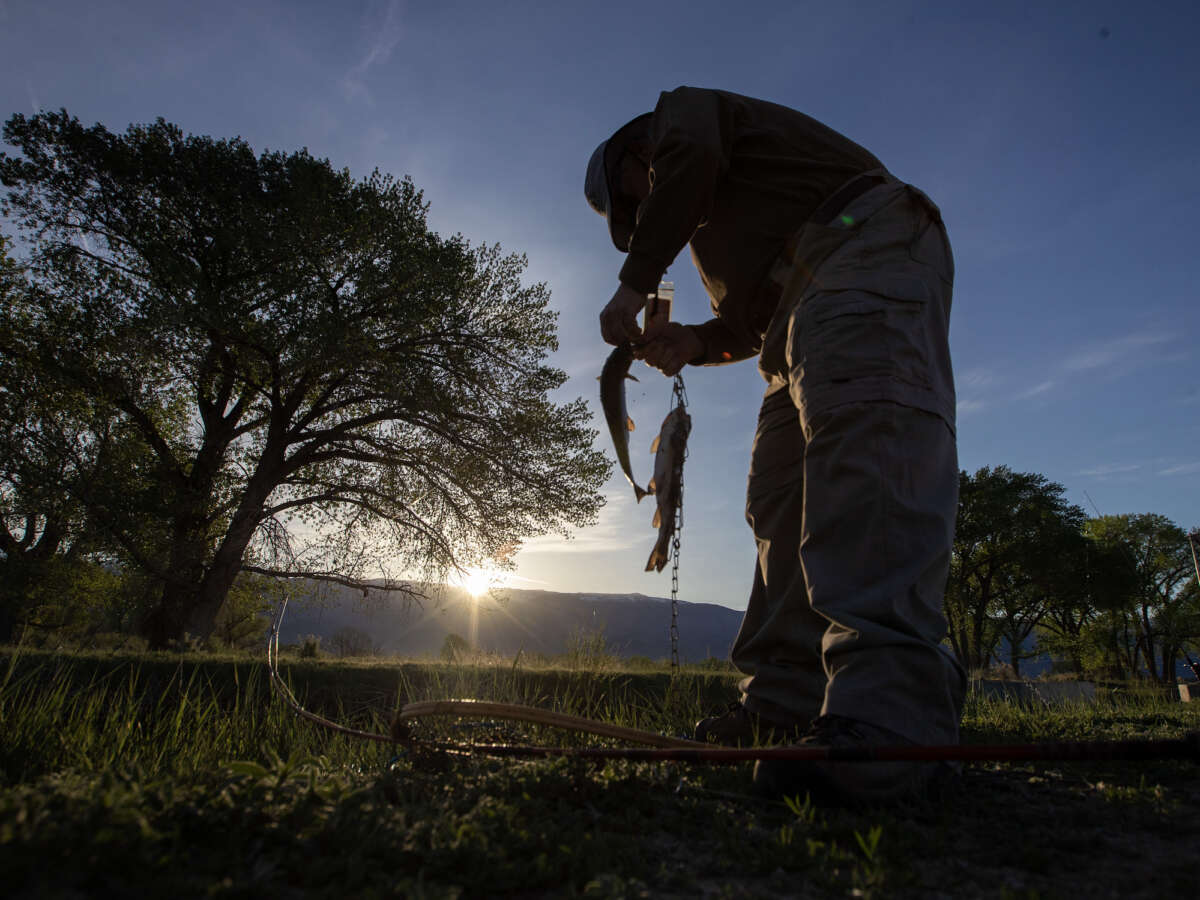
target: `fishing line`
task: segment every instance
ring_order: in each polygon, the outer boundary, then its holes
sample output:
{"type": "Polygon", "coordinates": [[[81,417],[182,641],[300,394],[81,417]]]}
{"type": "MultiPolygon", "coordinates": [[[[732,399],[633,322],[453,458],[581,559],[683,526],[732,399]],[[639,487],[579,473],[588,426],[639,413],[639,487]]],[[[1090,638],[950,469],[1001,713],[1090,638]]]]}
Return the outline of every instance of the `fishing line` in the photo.
{"type": "MultiPolygon", "coordinates": [[[[677,676],[680,671],[678,618],[679,606],[678,596],[679,588],[679,564],[681,537],[683,526],[683,469],[688,453],[686,440],[682,452],[677,454],[675,469],[675,481],[677,488],[675,500],[675,520],[671,546],[672,550],[671,615],[670,631],[671,671],[672,677],[677,676]]],[[[681,374],[676,373],[673,389],[673,398],[676,405],[682,408],[686,417],[688,404],[685,384],[681,374]]]]}

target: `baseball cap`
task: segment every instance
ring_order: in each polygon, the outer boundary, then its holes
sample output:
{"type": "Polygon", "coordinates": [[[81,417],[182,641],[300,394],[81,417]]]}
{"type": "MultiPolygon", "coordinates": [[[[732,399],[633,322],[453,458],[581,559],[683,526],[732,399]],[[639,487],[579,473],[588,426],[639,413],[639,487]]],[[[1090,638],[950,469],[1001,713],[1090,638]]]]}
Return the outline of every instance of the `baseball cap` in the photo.
{"type": "Polygon", "coordinates": [[[588,162],[585,180],[585,197],[593,210],[605,217],[614,246],[621,252],[628,252],[629,244],[635,224],[634,211],[615,201],[618,192],[613,189],[618,177],[618,168],[624,155],[627,135],[632,126],[651,117],[653,113],[645,113],[629,121],[596,148],[588,162]]]}

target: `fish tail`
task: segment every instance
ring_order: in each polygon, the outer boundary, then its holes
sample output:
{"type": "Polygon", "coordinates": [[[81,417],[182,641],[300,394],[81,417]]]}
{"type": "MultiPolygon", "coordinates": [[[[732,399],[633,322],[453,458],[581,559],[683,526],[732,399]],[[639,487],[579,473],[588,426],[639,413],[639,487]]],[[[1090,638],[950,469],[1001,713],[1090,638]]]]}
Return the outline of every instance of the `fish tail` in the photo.
{"type": "Polygon", "coordinates": [[[665,565],[668,559],[667,553],[657,545],[656,545],[652,551],[645,568],[645,572],[656,571],[661,572],[665,565]]]}

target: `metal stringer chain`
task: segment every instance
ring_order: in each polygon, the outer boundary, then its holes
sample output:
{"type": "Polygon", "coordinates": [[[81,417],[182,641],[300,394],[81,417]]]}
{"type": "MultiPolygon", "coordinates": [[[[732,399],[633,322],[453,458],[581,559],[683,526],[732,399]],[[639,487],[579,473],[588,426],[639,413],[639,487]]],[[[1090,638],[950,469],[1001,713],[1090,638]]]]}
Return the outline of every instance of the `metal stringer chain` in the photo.
{"type": "MultiPolygon", "coordinates": [[[[672,559],[671,616],[670,634],[671,648],[671,674],[675,675],[679,673],[678,626],[679,556],[683,521],[683,468],[687,453],[686,435],[683,435],[684,448],[682,453],[678,454],[676,462],[675,481],[676,485],[674,529],[672,539],[672,559]]],[[[687,395],[682,375],[676,374],[673,388],[673,406],[681,406],[686,414],[687,408],[687,395]]]]}

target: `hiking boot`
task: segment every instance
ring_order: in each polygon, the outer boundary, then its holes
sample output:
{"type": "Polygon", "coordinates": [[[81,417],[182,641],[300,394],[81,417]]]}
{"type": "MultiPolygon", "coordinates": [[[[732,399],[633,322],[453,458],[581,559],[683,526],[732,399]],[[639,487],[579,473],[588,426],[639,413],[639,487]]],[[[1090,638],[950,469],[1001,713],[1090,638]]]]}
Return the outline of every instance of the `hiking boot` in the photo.
{"type": "Polygon", "coordinates": [[[805,727],[797,723],[786,724],[752,712],[739,702],[732,702],[723,714],[711,716],[696,722],[693,740],[733,747],[737,747],[796,741],[805,733],[805,727]]]}
{"type": "MultiPolygon", "coordinates": [[[[942,761],[831,762],[772,759],[757,761],[753,776],[753,787],[756,793],[772,799],[810,796],[815,804],[839,806],[867,806],[909,802],[927,802],[941,798],[956,778],[957,767],[942,761]]],[[[836,748],[915,746],[913,742],[887,729],[864,722],[836,715],[827,715],[817,718],[799,742],[799,746],[826,746],[836,748]]]]}

